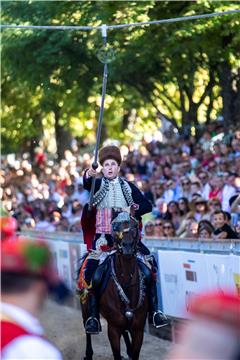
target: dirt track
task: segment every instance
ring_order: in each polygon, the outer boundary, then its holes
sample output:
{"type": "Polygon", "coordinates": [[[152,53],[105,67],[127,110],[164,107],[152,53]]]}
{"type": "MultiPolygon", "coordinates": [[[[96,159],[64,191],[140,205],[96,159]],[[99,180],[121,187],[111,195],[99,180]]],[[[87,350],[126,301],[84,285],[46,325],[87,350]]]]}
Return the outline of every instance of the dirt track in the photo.
{"type": "MultiPolygon", "coordinates": [[[[71,307],[58,305],[49,300],[40,320],[45,328],[48,339],[54,343],[59,348],[62,353],[64,360],[82,360],[84,355],[85,345],[85,333],[83,328],[81,314],[80,310],[71,307]]],[[[140,359],[143,360],[163,360],[170,346],[170,342],[162,340],[156,337],[146,334],[145,333],[140,359]]],[[[107,336],[107,324],[103,319],[101,320],[103,331],[100,335],[93,336],[93,344],[95,356],[93,360],[112,360],[111,351],[107,336]]],[[[122,355],[126,356],[125,351],[125,347],[123,347],[122,355]]]]}

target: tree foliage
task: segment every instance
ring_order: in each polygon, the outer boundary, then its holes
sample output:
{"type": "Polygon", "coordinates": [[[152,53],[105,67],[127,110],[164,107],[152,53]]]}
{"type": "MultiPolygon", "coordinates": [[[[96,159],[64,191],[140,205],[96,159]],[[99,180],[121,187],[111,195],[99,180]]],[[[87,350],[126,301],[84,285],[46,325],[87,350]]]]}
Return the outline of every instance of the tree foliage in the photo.
{"type": "MultiPolygon", "coordinates": [[[[126,141],[149,128],[157,128],[163,116],[181,131],[188,131],[193,125],[196,129],[199,123],[208,122],[220,115],[224,116],[226,124],[239,122],[240,95],[239,46],[239,14],[192,21],[186,21],[170,24],[108,30],[108,40],[115,53],[115,59],[109,66],[109,77],[104,118],[105,137],[116,137],[126,141]]],[[[4,152],[21,150],[34,139],[39,140],[42,136],[46,118],[52,117],[55,130],[59,158],[63,156],[64,149],[68,147],[72,136],[81,138],[88,137],[93,141],[99,110],[103,66],[97,59],[97,54],[102,45],[101,32],[94,30],[87,32],[72,30],[68,31],[54,30],[20,30],[4,29],[2,35],[2,143],[4,152]]],[[[222,1],[214,2],[205,0],[192,2],[184,1],[165,1],[123,2],[105,1],[94,2],[44,1],[19,1],[2,2],[2,23],[36,25],[93,25],[127,23],[169,18],[236,9],[238,5],[233,1],[222,1]]]]}

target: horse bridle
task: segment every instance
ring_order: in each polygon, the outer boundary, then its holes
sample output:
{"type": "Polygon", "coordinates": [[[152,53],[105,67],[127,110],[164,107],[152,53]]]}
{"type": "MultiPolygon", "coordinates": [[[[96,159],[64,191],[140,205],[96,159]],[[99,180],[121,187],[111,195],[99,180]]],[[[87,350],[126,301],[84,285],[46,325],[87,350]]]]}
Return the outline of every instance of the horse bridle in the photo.
{"type": "Polygon", "coordinates": [[[114,282],[118,292],[120,298],[125,305],[126,309],[124,314],[128,320],[132,320],[135,311],[141,306],[144,300],[145,296],[145,289],[146,289],[144,276],[143,275],[139,268],[138,269],[139,277],[140,281],[139,288],[139,298],[136,307],[132,308],[130,306],[130,301],[124,291],[117,278],[116,272],[115,271],[113,257],[111,259],[111,276],[114,282]]]}
{"type": "Polygon", "coordinates": [[[128,215],[129,217],[129,221],[126,220],[118,223],[118,222],[116,222],[113,226],[113,238],[117,245],[119,251],[120,249],[120,252],[122,247],[121,245],[121,241],[126,233],[129,233],[131,230],[131,222],[132,220],[135,224],[136,225],[137,233],[134,239],[135,241],[139,234],[138,227],[138,220],[133,216],[129,214],[128,215]],[[114,230],[114,226],[115,224],[115,228],[118,227],[120,227],[123,222],[128,222],[129,224],[129,226],[125,228],[124,227],[121,231],[117,230],[114,230]],[[116,225],[118,224],[118,226],[116,225]]]}

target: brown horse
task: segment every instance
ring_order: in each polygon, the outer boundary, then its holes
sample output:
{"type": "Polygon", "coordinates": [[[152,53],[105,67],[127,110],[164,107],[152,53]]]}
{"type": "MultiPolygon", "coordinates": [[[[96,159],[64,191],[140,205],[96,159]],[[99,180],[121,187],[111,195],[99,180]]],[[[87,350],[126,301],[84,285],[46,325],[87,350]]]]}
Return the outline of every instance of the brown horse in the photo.
{"type": "MultiPolygon", "coordinates": [[[[108,326],[108,335],[113,354],[115,360],[121,360],[120,340],[123,335],[126,345],[129,359],[138,360],[143,340],[144,328],[147,316],[148,308],[148,299],[145,295],[147,283],[145,272],[141,270],[141,262],[138,261],[136,256],[137,246],[139,239],[139,232],[138,223],[131,215],[121,212],[112,223],[112,233],[116,248],[116,253],[108,258],[108,262],[110,269],[110,276],[104,292],[100,299],[100,311],[103,317],[107,320],[108,326]]],[[[87,338],[86,347],[86,357],[83,359],[92,360],[93,353],[90,334],[86,334],[87,338]]],[[[83,320],[85,324],[87,317],[87,303],[82,304],[83,320]]]]}

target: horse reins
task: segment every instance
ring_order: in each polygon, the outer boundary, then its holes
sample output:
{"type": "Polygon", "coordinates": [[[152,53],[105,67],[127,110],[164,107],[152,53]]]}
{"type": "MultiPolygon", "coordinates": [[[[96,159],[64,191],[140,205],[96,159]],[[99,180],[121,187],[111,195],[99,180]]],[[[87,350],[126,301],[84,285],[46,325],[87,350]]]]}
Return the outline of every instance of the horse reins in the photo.
{"type": "Polygon", "coordinates": [[[122,301],[126,306],[126,308],[125,315],[128,320],[132,320],[134,312],[141,306],[144,300],[145,296],[145,284],[144,277],[142,273],[138,267],[138,272],[140,281],[139,292],[139,297],[138,302],[135,308],[130,308],[130,301],[126,294],[125,293],[117,278],[116,273],[114,267],[114,262],[112,257],[111,259],[111,276],[114,282],[118,292],[119,296],[122,301]]]}

